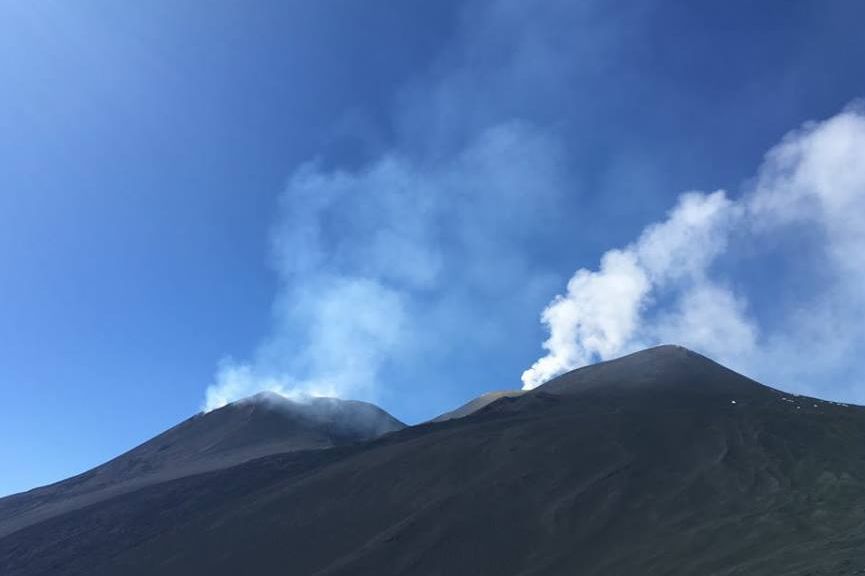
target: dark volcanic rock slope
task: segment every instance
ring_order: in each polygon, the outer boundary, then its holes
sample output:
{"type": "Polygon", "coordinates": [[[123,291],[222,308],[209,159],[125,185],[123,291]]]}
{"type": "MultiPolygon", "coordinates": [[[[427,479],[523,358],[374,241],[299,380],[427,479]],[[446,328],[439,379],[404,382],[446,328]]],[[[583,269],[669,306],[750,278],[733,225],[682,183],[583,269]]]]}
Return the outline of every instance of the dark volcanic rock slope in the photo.
{"type": "Polygon", "coordinates": [[[234,465],[270,454],[332,447],[336,445],[370,440],[384,433],[400,429],[404,425],[376,406],[367,403],[324,398],[295,402],[273,393],[264,392],[205,414],[198,414],[111,461],[70,479],[0,500],[0,536],[46,518],[150,485],[181,477],[234,465]]]}
{"type": "Polygon", "coordinates": [[[503,398],[510,397],[515,397],[525,393],[522,391],[508,390],[506,391],[499,391],[486,393],[462,405],[455,409],[442,414],[431,420],[431,422],[441,422],[453,419],[462,418],[472,414],[482,409],[492,403],[503,398]]]}
{"type": "Polygon", "coordinates": [[[478,575],[783,575],[857,574],[865,568],[865,410],[781,394],[681,348],[663,347],[569,373],[530,393],[498,400],[468,417],[408,428],[365,444],[270,456],[230,468],[154,485],[40,522],[0,539],[0,571],[5,575],[60,574],[159,574],[356,575],[361,574],[478,575]]]}

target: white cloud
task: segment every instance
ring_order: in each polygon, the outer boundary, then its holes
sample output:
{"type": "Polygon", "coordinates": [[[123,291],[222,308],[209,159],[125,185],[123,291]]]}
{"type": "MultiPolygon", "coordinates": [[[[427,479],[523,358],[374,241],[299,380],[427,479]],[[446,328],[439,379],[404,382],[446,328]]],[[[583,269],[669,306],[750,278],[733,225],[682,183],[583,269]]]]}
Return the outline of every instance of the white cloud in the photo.
{"type": "Polygon", "coordinates": [[[865,129],[865,111],[859,102],[824,122],[810,123],[789,135],[767,155],[752,193],[743,199],[749,215],[749,224],[758,238],[809,237],[813,254],[804,254],[797,258],[795,273],[786,279],[790,287],[818,282],[817,288],[794,302],[785,311],[785,320],[756,348],[749,366],[754,374],[787,383],[804,392],[819,394],[822,386],[832,386],[848,401],[865,403],[865,369],[860,360],[865,352],[865,284],[865,129]]]}
{"type": "MultiPolygon", "coordinates": [[[[865,306],[865,117],[860,107],[852,107],[827,121],[809,124],[787,135],[766,157],[753,186],[739,201],[730,200],[724,192],[683,194],[664,222],[649,225],[632,245],[605,253],[597,271],[581,269],[571,278],[566,295],[555,297],[541,316],[551,335],[543,345],[548,353],[523,374],[524,388],[530,389],[559,374],[595,360],[619,355],[640,347],[669,341],[690,346],[772,383],[815,391],[814,378],[842,374],[847,378],[865,377],[865,369],[855,365],[865,348],[865,329],[861,321],[865,306]],[[745,294],[767,288],[747,285],[746,278],[737,278],[740,288],[736,293],[728,287],[734,281],[715,266],[719,257],[744,238],[749,240],[748,252],[772,265],[772,248],[795,250],[795,241],[805,238],[816,244],[796,256],[793,268],[779,283],[783,291],[785,282],[801,283],[802,278],[815,279],[810,291],[785,291],[767,302],[778,319],[763,327],[750,309],[745,294]],[[630,285],[640,287],[627,292],[613,288],[630,285]],[[628,266],[613,266],[610,261],[629,262],[628,266]]],[[[861,401],[865,396],[860,388],[847,394],[861,401]]]]}
{"type": "Polygon", "coordinates": [[[865,204],[865,115],[860,107],[856,106],[822,123],[811,123],[787,136],[782,143],[770,151],[759,174],[755,191],[748,201],[748,208],[757,228],[763,231],[786,225],[816,225],[825,235],[825,251],[839,271],[854,281],[857,288],[861,288],[865,273],[865,204]]]}
{"type": "Polygon", "coordinates": [[[525,389],[530,389],[573,367],[589,363],[595,356],[606,357],[619,351],[630,341],[639,321],[640,313],[650,288],[646,272],[639,265],[632,251],[613,250],[603,256],[600,271],[579,270],[569,281],[566,295],[556,297],[542,314],[542,321],[550,328],[550,338],[542,345],[549,352],[522,375],[525,389]]]}
{"type": "MultiPolygon", "coordinates": [[[[550,338],[542,345],[549,352],[522,375],[524,389],[531,389],[559,374],[598,359],[606,359],[639,347],[656,339],[645,323],[644,310],[652,305],[652,297],[660,290],[672,290],[695,282],[708,291],[707,268],[714,258],[725,247],[727,231],[739,212],[721,191],[710,194],[693,193],[683,194],[665,221],[648,226],[636,242],[621,250],[611,250],[602,256],[599,271],[579,269],[568,283],[567,294],[555,297],[542,314],[542,321],[550,331],[550,338]]],[[[691,300],[706,299],[708,293],[693,292],[691,300]]],[[[681,323],[692,317],[682,312],[679,320],[671,321],[681,323]]]]}
{"type": "Polygon", "coordinates": [[[635,253],[641,265],[651,277],[654,284],[663,285],[687,279],[696,280],[705,276],[708,266],[726,248],[728,232],[741,213],[735,204],[729,200],[723,190],[708,194],[696,192],[686,193],[680,196],[677,204],[664,222],[649,225],[630,249],[635,253]]]}
{"type": "MultiPolygon", "coordinates": [[[[555,129],[540,131],[536,127],[554,125],[563,106],[573,109],[573,101],[563,99],[575,69],[598,68],[616,27],[605,21],[593,1],[574,11],[572,4],[558,1],[536,10],[510,0],[468,2],[453,38],[429,70],[421,72],[396,93],[390,149],[357,170],[326,169],[314,161],[295,171],[283,195],[273,242],[273,265],[280,278],[272,330],[247,360],[235,365],[249,367],[241,387],[218,375],[210,394],[228,401],[277,383],[285,389],[303,388],[308,382],[327,383],[332,393],[374,400],[388,367],[420,357],[431,365],[451,367],[457,339],[481,348],[509,337],[506,326],[536,308],[554,276],[537,265],[540,241],[559,219],[562,192],[577,196],[563,163],[555,129]],[[355,322],[336,318],[365,314],[359,307],[332,308],[327,297],[342,282],[370,282],[401,311],[386,337],[364,340],[347,335],[364,332],[355,322]],[[355,353],[365,359],[363,370],[334,370],[329,362],[345,354],[354,358],[355,353]],[[564,57],[578,48],[582,58],[564,57]],[[562,50],[563,38],[575,49],[562,50]]],[[[385,323],[395,316],[382,312],[385,323]]],[[[362,121],[351,128],[363,130],[362,121]]]]}
{"type": "MultiPolygon", "coordinates": [[[[273,238],[273,265],[280,279],[272,330],[245,362],[224,364],[208,394],[208,406],[263,389],[301,390],[375,400],[390,365],[440,349],[446,359],[458,337],[474,346],[508,337],[514,316],[547,289],[551,274],[536,263],[541,239],[561,210],[563,196],[579,198],[556,135],[580,95],[570,88],[610,76],[608,67],[630,30],[604,17],[603,3],[554,2],[537,9],[512,0],[469,3],[454,42],[433,67],[397,94],[392,148],[357,170],[326,169],[314,161],[295,171],[283,195],[273,238]]],[[[794,366],[777,358],[803,357],[809,342],[792,334],[820,335],[834,350],[859,338],[862,331],[851,319],[851,302],[862,301],[864,269],[862,191],[862,115],[854,110],[795,132],[769,153],[752,191],[736,201],[723,192],[684,194],[663,221],[647,227],[633,243],[603,255],[597,269],[580,269],[541,317],[549,332],[544,356],[522,375],[527,388],[571,368],[663,340],[678,340],[759,375],[760,359],[773,358],[772,365],[794,366]],[[763,325],[746,297],[752,292],[716,268],[718,260],[744,238],[780,240],[782,230],[804,227],[819,231],[826,262],[814,263],[823,274],[831,261],[832,286],[784,311],[784,325],[763,325]]],[[[827,366],[835,353],[811,351],[827,366]]]]}
{"type": "Polygon", "coordinates": [[[553,211],[564,183],[557,145],[525,123],[509,122],[487,129],[457,154],[431,162],[420,162],[391,153],[355,172],[321,170],[315,163],[302,166],[291,179],[281,201],[281,216],[273,234],[273,263],[282,283],[275,302],[273,329],[248,362],[223,362],[203,406],[206,411],[261,390],[376,400],[386,368],[395,361],[437,348],[458,314],[461,330],[473,330],[476,341],[503,331],[496,324],[506,313],[493,315],[476,303],[481,299],[522,302],[525,292],[536,290],[536,282],[525,280],[534,270],[526,248],[543,228],[543,221],[525,217],[553,211]]]}
{"type": "Polygon", "coordinates": [[[277,334],[261,348],[255,364],[241,363],[228,359],[220,363],[215,383],[208,388],[203,409],[208,411],[260,391],[270,391],[291,397],[318,396],[369,396],[375,387],[378,371],[389,355],[399,348],[404,337],[405,310],[402,295],[370,279],[340,277],[318,282],[316,289],[294,294],[287,304],[286,314],[277,325],[277,334]],[[294,346],[282,338],[294,327],[303,327],[305,334],[301,346],[294,346]]]}
{"type": "Polygon", "coordinates": [[[757,327],[747,314],[745,301],[728,290],[716,284],[708,282],[701,282],[683,292],[676,303],[674,309],[657,317],[652,327],[647,327],[647,331],[652,337],[652,343],[663,342],[672,342],[699,350],[713,351],[713,355],[731,364],[738,364],[753,351],[757,338],[757,327]]]}

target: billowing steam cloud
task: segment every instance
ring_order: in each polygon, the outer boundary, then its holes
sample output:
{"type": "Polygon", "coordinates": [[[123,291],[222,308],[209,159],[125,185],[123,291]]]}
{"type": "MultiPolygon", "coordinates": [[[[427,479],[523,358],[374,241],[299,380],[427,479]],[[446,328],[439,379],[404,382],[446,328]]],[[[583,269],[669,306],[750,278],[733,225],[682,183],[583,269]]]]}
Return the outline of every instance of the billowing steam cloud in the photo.
{"type": "Polygon", "coordinates": [[[580,269],[569,281],[566,294],[555,298],[542,314],[543,321],[550,328],[550,338],[543,345],[550,352],[522,375],[525,388],[530,389],[565,371],[591,362],[596,358],[607,358],[640,346],[652,336],[643,333],[642,318],[654,292],[670,286],[686,286],[686,290],[708,292],[721,290],[709,284],[705,270],[716,254],[725,247],[727,230],[737,211],[722,191],[707,195],[693,193],[684,195],[666,221],[647,228],[635,243],[621,250],[612,250],[603,255],[598,271],[580,269]]]}
{"type": "Polygon", "coordinates": [[[824,122],[810,124],[792,133],[768,153],[751,189],[736,201],[723,192],[683,194],[664,221],[648,226],[633,244],[604,253],[597,270],[579,269],[569,281],[565,293],[554,298],[541,315],[550,335],[543,346],[548,352],[521,376],[525,389],[530,389],[572,368],[661,342],[673,342],[687,345],[773,381],[798,375],[806,377],[861,345],[865,331],[861,321],[865,298],[865,115],[858,105],[824,122]],[[795,274],[781,275],[787,283],[778,283],[771,307],[784,307],[781,319],[764,327],[750,310],[742,287],[727,279],[718,260],[731,255],[780,269],[777,245],[796,245],[795,274]]]}
{"type": "MultiPolygon", "coordinates": [[[[415,399],[431,387],[415,383],[421,372],[436,374],[425,381],[462,381],[482,373],[489,387],[506,387],[519,370],[516,357],[502,370],[502,356],[533,345],[536,313],[564,281],[555,270],[570,270],[597,237],[592,227],[613,200],[629,206],[635,196],[623,198],[633,179],[653,183],[638,191],[650,206],[664,193],[650,157],[620,148],[615,140],[584,138],[587,133],[605,134],[606,122],[622,122],[621,107],[599,103],[595,93],[625,93],[630,85],[609,79],[642,78],[644,61],[617,65],[633,44],[632,32],[644,13],[640,2],[611,16],[606,3],[553,1],[540,7],[513,0],[472,0],[461,15],[461,28],[432,65],[394,95],[394,113],[384,130],[386,147],[365,164],[349,170],[312,162],[295,170],[282,196],[272,243],[273,266],[279,277],[272,329],[248,358],[222,361],[203,405],[207,410],[264,389],[294,396],[331,395],[378,401],[383,392],[410,385],[415,399]],[[596,174],[581,174],[614,155],[596,174]],[[602,193],[584,196],[581,191],[600,187],[602,193]]],[[[677,342],[708,353],[767,382],[814,381],[855,351],[865,350],[861,314],[865,307],[865,235],[863,115],[854,109],[791,134],[769,154],[747,193],[685,193],[662,221],[647,228],[630,244],[604,254],[597,269],[580,269],[544,312],[547,354],[522,375],[528,389],[568,369],[658,342],[677,342]],[[764,274],[731,274],[739,265],[770,271],[764,274]],[[758,291],[741,283],[742,276],[761,278],[758,291]]],[[[835,370],[836,381],[854,381],[835,370]]]]}
{"type": "Polygon", "coordinates": [[[378,369],[384,358],[398,346],[404,321],[403,296],[371,279],[347,277],[317,279],[316,284],[304,284],[303,292],[290,301],[280,302],[278,306],[286,305],[287,309],[280,311],[279,325],[288,333],[293,325],[305,328],[305,344],[295,352],[296,356],[284,361],[279,355],[293,352],[289,345],[280,341],[279,332],[260,349],[256,363],[237,363],[229,359],[223,360],[218,371],[216,383],[208,388],[204,408],[210,410],[262,390],[267,390],[296,399],[312,396],[362,396],[368,393],[374,382],[378,369]],[[302,380],[295,374],[305,374],[302,380]]]}
{"type": "Polygon", "coordinates": [[[524,281],[532,265],[514,245],[535,235],[542,224],[522,217],[531,209],[554,204],[563,182],[557,145],[524,123],[507,123],[489,128],[452,157],[424,165],[402,156],[389,155],[356,172],[324,171],[312,163],[297,170],[281,199],[282,214],[273,236],[274,265],[281,279],[272,335],[260,346],[251,362],[222,361],[214,384],[207,389],[204,410],[210,410],[263,389],[295,397],[323,395],[375,399],[382,373],[392,361],[426,351],[447,336],[452,317],[473,318],[481,333],[483,311],[468,303],[487,294],[518,300],[531,284],[524,281]],[[507,239],[496,235],[501,227],[510,231],[507,239]]]}
{"type": "MultiPolygon", "coordinates": [[[[557,217],[561,196],[575,192],[565,171],[560,140],[538,119],[520,113],[520,108],[547,109],[533,102],[540,94],[563,95],[564,70],[574,64],[562,46],[562,34],[592,16],[589,10],[574,11],[568,2],[556,2],[526,18],[527,7],[509,0],[480,0],[467,3],[458,33],[430,69],[399,90],[390,127],[395,133],[386,151],[357,170],[327,169],[315,161],[295,171],[281,199],[281,212],[273,239],[273,263],[280,279],[272,331],[248,361],[223,360],[203,406],[208,410],[265,388],[285,394],[338,395],[375,401],[389,372],[421,360],[441,367],[462,340],[470,340],[474,350],[495,348],[508,333],[506,326],[518,316],[522,325],[553,288],[553,276],[542,268],[530,247],[540,244],[557,217]]],[[[586,26],[585,34],[564,36],[578,45],[608,37],[595,26],[586,26]]]]}

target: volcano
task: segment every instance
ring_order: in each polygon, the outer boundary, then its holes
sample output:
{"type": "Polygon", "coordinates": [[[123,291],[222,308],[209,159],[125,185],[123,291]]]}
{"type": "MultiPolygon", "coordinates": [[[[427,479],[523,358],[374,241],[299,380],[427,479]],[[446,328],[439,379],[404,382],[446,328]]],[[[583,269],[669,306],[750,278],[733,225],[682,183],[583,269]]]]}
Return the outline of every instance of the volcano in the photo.
{"type": "Polygon", "coordinates": [[[42,519],[85,506],[153,484],[238,464],[270,454],[326,448],[348,443],[366,441],[405,425],[372,404],[328,398],[309,398],[295,402],[272,392],[263,392],[207,413],[198,414],[124,454],[88,472],[58,483],[0,500],[0,536],[42,519]]]}
{"type": "MultiPolygon", "coordinates": [[[[694,575],[840,575],[865,573],[865,409],[788,394],[762,385],[685,348],[663,346],[569,372],[532,391],[479,401],[451,417],[406,428],[369,406],[386,424],[348,433],[331,427],[343,417],[300,425],[292,416],[286,426],[265,424],[237,435],[219,431],[236,429],[217,421],[220,411],[197,417],[78,479],[0,500],[0,517],[7,527],[0,541],[0,573],[6,575],[366,575],[694,575]],[[77,496],[78,486],[104,476],[107,486],[126,486],[121,491],[63,508],[62,503],[77,496]],[[221,440],[194,444],[197,434],[171,434],[195,426],[195,419],[212,422],[202,436],[221,440]],[[22,508],[18,499],[34,498],[46,489],[55,491],[35,508],[22,508]],[[116,467],[138,450],[141,458],[127,474],[116,467]],[[171,438],[168,457],[156,457],[162,445],[171,438]],[[6,522],[9,509],[16,511],[17,527],[6,522]],[[218,467],[206,452],[225,454],[218,467]]],[[[269,404],[260,400],[226,407],[241,414],[269,404]]]]}

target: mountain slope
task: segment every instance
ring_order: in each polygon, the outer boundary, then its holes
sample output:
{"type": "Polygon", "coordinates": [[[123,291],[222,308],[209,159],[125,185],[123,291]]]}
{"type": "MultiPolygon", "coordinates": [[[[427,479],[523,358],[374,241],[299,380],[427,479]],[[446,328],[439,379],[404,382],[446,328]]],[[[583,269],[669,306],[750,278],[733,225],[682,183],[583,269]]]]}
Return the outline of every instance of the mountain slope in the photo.
{"type": "Polygon", "coordinates": [[[238,466],[158,484],[53,518],[0,539],[0,563],[6,575],[63,574],[312,574],[324,576],[368,574],[623,575],[843,575],[865,571],[865,409],[781,394],[683,349],[665,346],[570,373],[522,396],[501,399],[466,417],[408,428],[363,444],[270,456],[238,466]]]}
{"type": "Polygon", "coordinates": [[[474,413],[492,403],[502,398],[509,397],[515,397],[521,395],[524,391],[512,390],[504,391],[489,392],[475,398],[453,410],[444,413],[431,420],[431,422],[441,422],[452,419],[461,418],[474,413]]]}
{"type": "Polygon", "coordinates": [[[362,442],[405,426],[378,407],[367,403],[315,397],[298,403],[272,393],[265,392],[204,414],[198,414],[111,461],[70,479],[0,500],[0,536],[45,518],[149,485],[234,465],[270,454],[324,448],[354,442],[362,442]]]}

